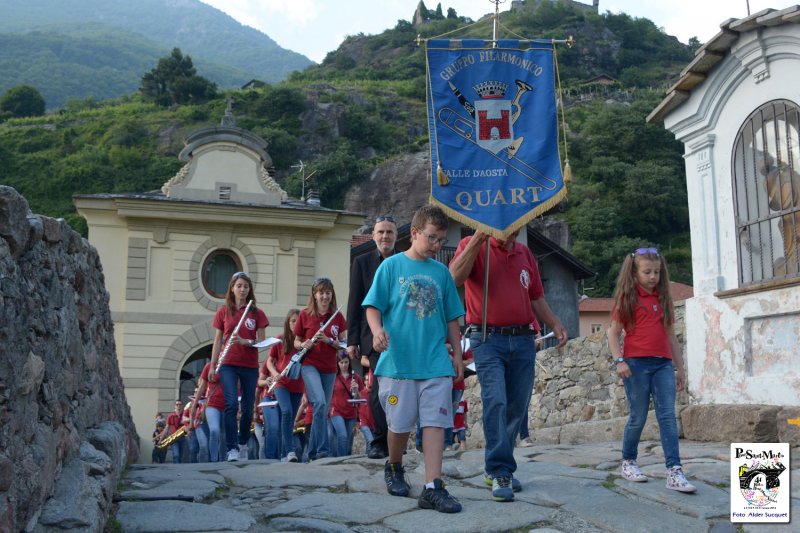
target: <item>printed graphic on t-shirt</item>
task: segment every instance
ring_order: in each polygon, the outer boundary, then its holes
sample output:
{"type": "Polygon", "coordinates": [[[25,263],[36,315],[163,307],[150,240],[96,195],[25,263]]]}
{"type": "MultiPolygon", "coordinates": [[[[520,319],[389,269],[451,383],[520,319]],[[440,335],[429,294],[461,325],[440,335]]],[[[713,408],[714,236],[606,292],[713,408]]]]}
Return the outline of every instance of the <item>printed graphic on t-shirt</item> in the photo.
{"type": "Polygon", "coordinates": [[[245,327],[249,330],[255,330],[256,328],[256,320],[252,318],[247,318],[245,321],[245,327]]]}
{"type": "Polygon", "coordinates": [[[332,325],[331,328],[331,333],[333,337],[338,338],[339,334],[339,329],[338,325],[332,325]]]}
{"type": "Polygon", "coordinates": [[[531,279],[529,272],[525,269],[522,269],[520,273],[520,282],[523,287],[527,290],[529,288],[531,279]]]}
{"type": "Polygon", "coordinates": [[[422,320],[433,315],[436,311],[437,301],[441,299],[439,295],[439,287],[430,276],[421,274],[414,275],[409,278],[400,278],[400,295],[406,299],[406,307],[413,310],[417,319],[422,320]]]}

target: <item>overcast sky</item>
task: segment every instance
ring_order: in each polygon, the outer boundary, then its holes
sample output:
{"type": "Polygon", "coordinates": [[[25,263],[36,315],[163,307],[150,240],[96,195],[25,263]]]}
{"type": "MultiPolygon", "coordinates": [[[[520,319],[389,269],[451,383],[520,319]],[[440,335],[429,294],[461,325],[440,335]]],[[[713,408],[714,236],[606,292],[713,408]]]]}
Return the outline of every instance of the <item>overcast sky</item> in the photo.
{"type": "MultiPolygon", "coordinates": [[[[317,62],[321,62],[327,53],[336,49],[346,36],[360,33],[376,34],[393,27],[401,19],[410,21],[419,0],[200,0],[225,12],[241,23],[261,30],[283,47],[303,54],[317,62]]],[[[685,44],[692,35],[705,42],[718,32],[720,23],[729,18],[741,18],[747,16],[747,0],[600,0],[600,11],[623,12],[635,17],[649,18],[671,35],[675,35],[685,44]]],[[[443,13],[452,6],[460,16],[466,16],[475,20],[494,11],[494,2],[490,0],[442,0],[443,13]]],[[[800,0],[749,0],[751,14],[766,8],[780,9],[797,4],[800,0]]],[[[438,3],[432,0],[425,0],[426,8],[435,9],[438,3]]],[[[509,8],[511,0],[507,0],[500,4],[501,13],[509,8]]],[[[524,35],[536,39],[537,35],[524,35]]]]}

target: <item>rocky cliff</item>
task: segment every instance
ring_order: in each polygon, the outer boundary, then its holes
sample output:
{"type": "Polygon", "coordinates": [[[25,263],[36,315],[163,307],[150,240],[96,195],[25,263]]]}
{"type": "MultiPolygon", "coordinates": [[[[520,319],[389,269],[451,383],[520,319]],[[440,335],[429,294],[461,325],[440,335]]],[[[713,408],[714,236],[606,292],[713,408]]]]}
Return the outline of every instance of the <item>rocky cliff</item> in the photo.
{"type": "Polygon", "coordinates": [[[97,251],[63,221],[31,214],[26,200],[10,187],[0,186],[0,344],[0,527],[0,531],[102,531],[112,503],[113,492],[126,465],[138,457],[138,443],[118,367],[107,293],[97,251]]]}

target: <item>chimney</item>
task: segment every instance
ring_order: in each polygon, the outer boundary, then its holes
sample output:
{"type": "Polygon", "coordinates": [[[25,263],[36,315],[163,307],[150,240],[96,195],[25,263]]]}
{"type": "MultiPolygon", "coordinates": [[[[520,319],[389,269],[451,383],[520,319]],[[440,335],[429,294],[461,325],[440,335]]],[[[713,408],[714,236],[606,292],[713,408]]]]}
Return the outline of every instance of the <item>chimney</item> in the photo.
{"type": "Polygon", "coordinates": [[[307,194],[306,203],[310,205],[317,206],[321,206],[319,191],[315,189],[310,189],[307,194]]]}

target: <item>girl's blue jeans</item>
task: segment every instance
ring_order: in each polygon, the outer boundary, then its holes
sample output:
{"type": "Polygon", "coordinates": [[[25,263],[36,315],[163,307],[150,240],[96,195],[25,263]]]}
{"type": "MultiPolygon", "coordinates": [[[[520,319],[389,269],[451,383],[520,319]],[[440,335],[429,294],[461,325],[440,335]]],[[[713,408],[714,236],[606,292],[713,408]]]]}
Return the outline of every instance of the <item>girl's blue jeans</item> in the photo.
{"type": "Polygon", "coordinates": [[[280,432],[280,428],[281,412],[279,406],[272,406],[268,407],[263,407],[262,410],[266,432],[265,449],[263,454],[265,459],[279,459],[279,450],[281,437],[280,432]]]}
{"type": "Polygon", "coordinates": [[[329,437],[334,457],[348,456],[352,454],[352,444],[354,435],[353,432],[358,421],[357,418],[348,419],[338,416],[331,416],[329,420],[329,437]]]}
{"type": "Polygon", "coordinates": [[[251,433],[250,429],[253,417],[255,402],[255,393],[258,377],[258,368],[241,367],[224,364],[220,369],[219,373],[225,400],[225,415],[224,419],[226,444],[226,451],[238,449],[239,445],[247,445],[251,433]],[[237,434],[237,415],[240,408],[238,398],[241,387],[241,416],[239,421],[237,434]]]}
{"type": "Polygon", "coordinates": [[[221,431],[223,412],[213,407],[206,407],[205,414],[209,435],[208,439],[209,459],[210,462],[220,462],[221,431]]]}
{"type": "Polygon", "coordinates": [[[280,436],[281,440],[280,453],[281,458],[285,458],[290,451],[294,451],[293,439],[294,421],[300,404],[302,399],[302,393],[293,393],[281,387],[276,387],[274,391],[280,410],[280,436]]]}
{"type": "Polygon", "coordinates": [[[676,388],[672,360],[661,357],[633,357],[625,360],[631,370],[631,376],[623,381],[624,386],[630,409],[630,415],[624,430],[622,455],[624,460],[636,460],[638,453],[638,444],[647,419],[650,402],[652,396],[659,428],[661,441],[667,469],[680,464],[677,421],[675,412],[676,388]]]}
{"type": "Polygon", "coordinates": [[[307,454],[310,460],[326,457],[330,456],[330,448],[328,440],[328,414],[330,407],[336,375],[335,373],[321,373],[316,367],[309,365],[303,365],[301,372],[306,389],[307,398],[313,409],[313,420],[308,443],[307,454]]]}

